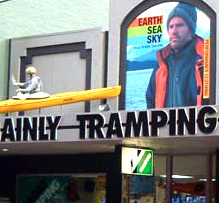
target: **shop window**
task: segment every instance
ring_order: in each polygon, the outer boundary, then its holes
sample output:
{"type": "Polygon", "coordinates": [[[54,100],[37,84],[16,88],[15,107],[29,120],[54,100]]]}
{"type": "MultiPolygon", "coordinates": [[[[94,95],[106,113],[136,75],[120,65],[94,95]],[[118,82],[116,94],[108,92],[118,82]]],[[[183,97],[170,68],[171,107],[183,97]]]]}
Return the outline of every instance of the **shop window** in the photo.
{"type": "Polygon", "coordinates": [[[102,203],[106,201],[106,179],[105,175],[96,175],[89,174],[85,175],[24,175],[18,176],[17,187],[17,202],[20,203],[28,202],[43,203],[61,203],[59,202],[68,203],[72,202],[83,203],[102,203]]]}
{"type": "Polygon", "coordinates": [[[211,171],[212,177],[210,185],[211,189],[211,193],[207,194],[206,191],[207,184],[206,183],[208,166],[213,169],[215,164],[213,160],[211,167],[207,163],[207,155],[182,155],[180,156],[173,156],[173,164],[172,187],[172,202],[180,202],[184,203],[191,202],[201,203],[205,203],[207,197],[206,195],[210,195],[211,202],[215,202],[216,189],[215,184],[215,171],[213,170],[211,171]]]}
{"type": "Polygon", "coordinates": [[[144,202],[145,203],[164,202],[165,196],[165,189],[166,181],[165,183],[166,165],[166,160],[165,156],[158,155],[154,155],[154,175],[152,176],[138,175],[123,175],[122,178],[122,202],[125,203],[140,203],[144,202]]]}

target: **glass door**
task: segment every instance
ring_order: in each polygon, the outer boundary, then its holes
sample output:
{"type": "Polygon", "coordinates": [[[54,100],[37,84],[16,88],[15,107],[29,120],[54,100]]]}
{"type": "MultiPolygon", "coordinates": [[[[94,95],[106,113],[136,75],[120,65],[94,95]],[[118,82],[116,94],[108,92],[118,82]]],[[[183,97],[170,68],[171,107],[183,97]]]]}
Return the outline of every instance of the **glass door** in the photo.
{"type": "MultiPolygon", "coordinates": [[[[206,154],[194,154],[196,155],[188,154],[183,154],[179,155],[173,155],[172,168],[173,171],[172,176],[172,192],[171,203],[214,203],[216,194],[215,169],[215,156],[212,156],[212,161],[209,162],[209,156],[206,154]],[[207,181],[207,176],[208,178],[211,181],[207,181]]],[[[122,175],[122,203],[168,203],[165,199],[167,186],[166,167],[166,155],[160,155],[154,154],[154,176],[130,175],[122,175]]]]}

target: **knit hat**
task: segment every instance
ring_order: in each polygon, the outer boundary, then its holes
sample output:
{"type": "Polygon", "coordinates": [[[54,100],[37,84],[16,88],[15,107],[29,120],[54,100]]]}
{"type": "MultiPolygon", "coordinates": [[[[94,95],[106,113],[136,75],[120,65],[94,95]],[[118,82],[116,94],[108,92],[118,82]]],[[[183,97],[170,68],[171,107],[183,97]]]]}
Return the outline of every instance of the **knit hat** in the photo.
{"type": "Polygon", "coordinates": [[[178,17],[182,17],[186,22],[189,27],[194,34],[196,30],[197,14],[195,7],[189,4],[180,2],[170,13],[167,20],[167,30],[169,26],[169,24],[172,18],[178,16],[178,17]]]}

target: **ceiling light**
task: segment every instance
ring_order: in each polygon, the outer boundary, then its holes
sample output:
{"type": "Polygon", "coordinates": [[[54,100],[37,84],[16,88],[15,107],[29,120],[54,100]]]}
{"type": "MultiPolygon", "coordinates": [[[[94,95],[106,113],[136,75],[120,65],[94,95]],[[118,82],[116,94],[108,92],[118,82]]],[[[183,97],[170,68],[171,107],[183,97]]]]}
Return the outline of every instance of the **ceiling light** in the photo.
{"type": "Polygon", "coordinates": [[[3,148],[2,151],[5,152],[9,151],[9,149],[7,148],[3,148]]]}
{"type": "MultiPolygon", "coordinates": [[[[201,181],[207,181],[207,179],[198,179],[201,181]]],[[[212,179],[212,181],[216,181],[216,179],[212,179]]]]}
{"type": "MultiPolygon", "coordinates": [[[[177,175],[172,175],[172,178],[177,179],[190,179],[195,177],[192,176],[178,175],[177,175]]],[[[160,177],[166,178],[166,175],[160,175],[160,177]]]]}

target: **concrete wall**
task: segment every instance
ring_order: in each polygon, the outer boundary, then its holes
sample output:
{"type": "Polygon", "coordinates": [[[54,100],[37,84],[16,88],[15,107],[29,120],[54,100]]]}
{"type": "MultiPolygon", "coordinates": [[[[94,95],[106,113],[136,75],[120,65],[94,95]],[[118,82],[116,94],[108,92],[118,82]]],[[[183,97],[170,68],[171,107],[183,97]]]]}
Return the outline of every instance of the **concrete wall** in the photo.
{"type": "MultiPolygon", "coordinates": [[[[43,91],[52,95],[65,92],[78,91],[93,89],[103,87],[104,83],[105,59],[105,32],[98,28],[80,31],[56,33],[49,35],[48,34],[35,36],[16,38],[11,39],[10,62],[9,82],[8,80],[9,88],[9,98],[12,98],[16,93],[16,88],[12,83],[12,77],[17,81],[24,82],[30,79],[25,72],[26,64],[30,63],[37,67],[37,74],[41,77],[43,84],[43,91]]],[[[46,108],[42,109],[41,113],[46,114],[52,114],[72,112],[97,111],[100,103],[100,100],[89,102],[80,102],[75,104],[61,105],[54,107],[46,108]]],[[[32,115],[37,114],[38,110],[35,111],[25,112],[25,115],[32,115]]]]}
{"type": "Polygon", "coordinates": [[[0,93],[0,100],[6,99],[8,72],[8,39],[20,37],[54,33],[94,28],[95,27],[102,27],[103,30],[108,29],[109,17],[109,0],[58,0],[15,0],[11,1],[7,1],[0,4],[0,14],[1,12],[0,23],[1,27],[0,32],[0,93]]]}

